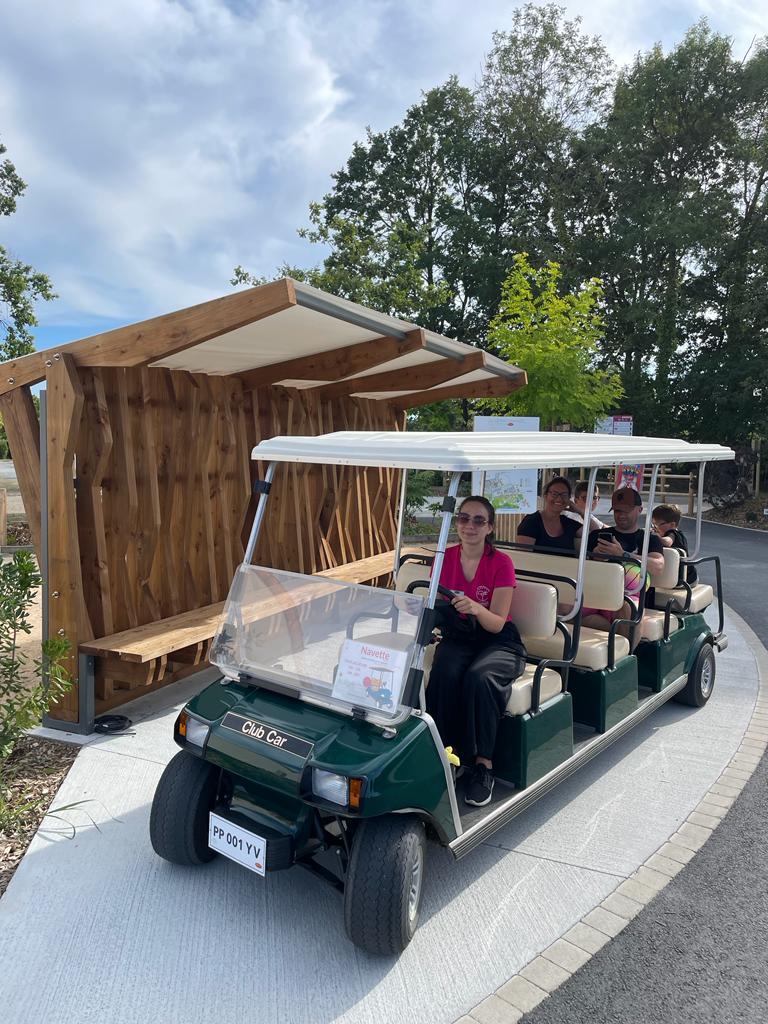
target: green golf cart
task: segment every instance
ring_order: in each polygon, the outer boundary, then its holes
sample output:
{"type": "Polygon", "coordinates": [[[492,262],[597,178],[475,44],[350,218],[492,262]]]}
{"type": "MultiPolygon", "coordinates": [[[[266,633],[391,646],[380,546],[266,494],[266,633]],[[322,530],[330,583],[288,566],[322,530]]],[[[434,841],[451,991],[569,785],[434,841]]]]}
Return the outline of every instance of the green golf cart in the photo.
{"type": "MultiPolygon", "coordinates": [[[[589,467],[589,509],[598,467],[642,463],[653,466],[650,505],[662,462],[699,463],[699,511],[706,462],[734,457],[729,449],[674,440],[575,434],[429,434],[342,432],[315,437],[278,437],[258,444],[252,456],[268,465],[243,565],[237,569],[209,659],[221,676],[187,704],[175,722],[174,737],[180,748],[160,779],[151,810],[150,833],[154,851],[173,864],[200,865],[221,854],[259,875],[300,865],[342,892],[345,928],[353,943],[374,954],[396,954],[408,944],[417,927],[425,874],[425,843],[429,836],[462,857],[672,697],[701,707],[713,692],[716,652],[725,648],[719,560],[698,558],[700,518],[690,559],[668,548],[663,577],[654,578],[655,606],[645,608],[645,592],[633,617],[615,621],[608,632],[582,627],[582,607],[622,608],[625,564],[588,558],[586,531],[573,554],[509,547],[519,577],[511,612],[529,654],[525,673],[514,681],[493,757],[497,786],[487,807],[467,807],[449,754],[425,706],[425,691],[439,630],[439,601],[453,596],[438,583],[462,474],[517,468],[555,469],[564,465],[589,467]],[[390,589],[251,565],[276,466],[281,462],[374,467],[401,471],[400,519],[390,589]],[[412,469],[439,469],[451,474],[435,549],[401,554],[406,472],[412,469]],[[685,582],[688,565],[715,560],[718,588],[685,582]],[[720,616],[716,631],[709,627],[703,613],[716,599],[720,616]],[[626,635],[635,629],[642,637],[633,651],[626,635]]],[[[650,523],[646,522],[639,572],[646,573],[650,523]]]]}

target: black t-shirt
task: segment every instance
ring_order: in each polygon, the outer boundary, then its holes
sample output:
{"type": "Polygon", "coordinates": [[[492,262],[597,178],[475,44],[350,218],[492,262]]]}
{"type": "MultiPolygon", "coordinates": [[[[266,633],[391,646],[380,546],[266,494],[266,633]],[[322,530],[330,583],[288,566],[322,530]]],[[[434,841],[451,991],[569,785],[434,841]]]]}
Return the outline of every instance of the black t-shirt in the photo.
{"type": "MultiPolygon", "coordinates": [[[[644,532],[642,528],[630,533],[619,532],[615,526],[604,530],[595,530],[590,532],[588,540],[588,551],[593,551],[598,542],[600,534],[610,532],[621,545],[625,552],[639,555],[642,551],[644,532]]],[[[648,550],[649,554],[658,553],[663,553],[663,546],[659,537],[652,533],[649,537],[649,545],[648,550]]]]}
{"type": "MultiPolygon", "coordinates": [[[[688,543],[684,533],[678,529],[674,529],[667,532],[666,536],[672,538],[672,547],[680,551],[682,557],[688,557],[688,543]]],[[[687,582],[692,584],[698,581],[697,569],[693,566],[688,566],[686,574],[686,578],[687,582]]]]}
{"type": "Polygon", "coordinates": [[[520,535],[535,538],[534,550],[556,549],[575,553],[575,541],[576,535],[581,526],[578,522],[563,515],[559,517],[564,533],[559,536],[551,536],[546,531],[541,513],[537,511],[524,517],[517,530],[518,538],[520,535]]]}

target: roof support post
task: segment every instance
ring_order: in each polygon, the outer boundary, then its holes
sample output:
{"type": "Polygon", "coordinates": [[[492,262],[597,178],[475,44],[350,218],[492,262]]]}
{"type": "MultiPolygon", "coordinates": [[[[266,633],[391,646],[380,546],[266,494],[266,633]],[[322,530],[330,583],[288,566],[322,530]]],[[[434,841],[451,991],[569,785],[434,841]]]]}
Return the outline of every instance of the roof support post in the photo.
{"type": "Polygon", "coordinates": [[[47,532],[48,540],[47,589],[48,635],[57,635],[68,640],[70,647],[65,663],[66,670],[75,678],[75,687],[50,711],[50,717],[66,722],[79,722],[80,710],[78,647],[80,640],[92,639],[92,634],[83,596],[75,499],[74,458],[84,400],[83,393],[73,359],[65,354],[56,354],[47,360],[47,451],[47,532]]]}
{"type": "Polygon", "coordinates": [[[24,507],[28,520],[32,540],[40,567],[44,570],[41,543],[41,500],[40,425],[29,387],[19,387],[0,396],[0,408],[5,426],[24,507]]]}

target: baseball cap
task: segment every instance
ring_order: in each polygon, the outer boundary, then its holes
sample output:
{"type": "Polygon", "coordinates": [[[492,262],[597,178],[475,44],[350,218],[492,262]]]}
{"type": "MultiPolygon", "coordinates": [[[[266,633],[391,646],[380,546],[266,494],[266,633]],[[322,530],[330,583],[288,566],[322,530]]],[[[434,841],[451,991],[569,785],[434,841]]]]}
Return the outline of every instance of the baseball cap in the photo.
{"type": "Polygon", "coordinates": [[[638,491],[631,487],[623,487],[614,491],[612,496],[611,505],[612,509],[620,508],[625,509],[642,506],[642,499],[638,491]]]}

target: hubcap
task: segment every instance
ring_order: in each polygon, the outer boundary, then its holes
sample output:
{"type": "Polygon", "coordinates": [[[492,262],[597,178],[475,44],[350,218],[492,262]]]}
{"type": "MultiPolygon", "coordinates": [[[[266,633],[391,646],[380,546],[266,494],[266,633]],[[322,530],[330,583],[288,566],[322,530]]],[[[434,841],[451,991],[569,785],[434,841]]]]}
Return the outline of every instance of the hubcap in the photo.
{"type": "Polygon", "coordinates": [[[412,924],[415,921],[419,907],[423,875],[423,850],[420,843],[417,848],[417,853],[411,869],[408,898],[408,910],[409,920],[412,924]]]}
{"type": "Polygon", "coordinates": [[[712,691],[714,682],[714,659],[710,652],[704,660],[701,671],[700,680],[702,694],[705,698],[709,697],[712,691]]]}

